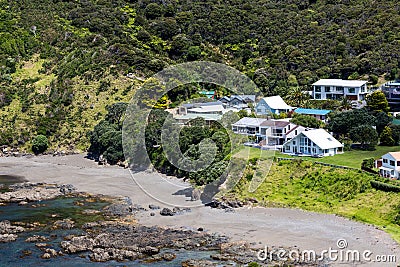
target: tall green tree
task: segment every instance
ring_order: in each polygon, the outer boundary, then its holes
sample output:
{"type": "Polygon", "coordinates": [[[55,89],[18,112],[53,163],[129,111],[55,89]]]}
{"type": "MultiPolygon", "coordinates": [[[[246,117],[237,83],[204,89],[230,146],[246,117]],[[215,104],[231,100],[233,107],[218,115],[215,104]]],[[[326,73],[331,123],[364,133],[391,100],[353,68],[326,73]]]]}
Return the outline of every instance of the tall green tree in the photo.
{"type": "Polygon", "coordinates": [[[388,102],[385,95],[382,91],[378,90],[377,90],[366,96],[366,101],[368,110],[378,112],[386,112],[386,114],[390,110],[388,102]]]}
{"type": "Polygon", "coordinates": [[[393,135],[392,131],[390,127],[386,126],[383,130],[381,134],[380,135],[380,145],[387,146],[393,146],[395,144],[395,140],[393,139],[393,135]]]}
{"type": "Polygon", "coordinates": [[[378,134],[376,130],[371,126],[367,125],[360,125],[356,127],[355,127],[350,130],[349,135],[352,141],[356,143],[360,143],[361,144],[361,148],[366,149],[373,149],[378,142],[378,134]]]}

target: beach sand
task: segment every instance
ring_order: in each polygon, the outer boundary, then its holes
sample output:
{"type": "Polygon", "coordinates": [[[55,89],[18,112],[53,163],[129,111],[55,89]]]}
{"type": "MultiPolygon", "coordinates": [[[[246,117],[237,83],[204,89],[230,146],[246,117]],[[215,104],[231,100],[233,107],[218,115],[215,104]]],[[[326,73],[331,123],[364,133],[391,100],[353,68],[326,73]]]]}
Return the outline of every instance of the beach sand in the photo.
{"type": "MultiPolygon", "coordinates": [[[[60,157],[44,156],[29,158],[0,158],[0,175],[14,175],[23,176],[28,180],[34,182],[43,182],[64,184],[69,183],[74,185],[80,191],[119,196],[129,196],[133,202],[147,208],[150,203],[161,207],[186,206],[191,207],[191,211],[175,216],[161,216],[157,211],[155,216],[150,216],[150,211],[141,212],[136,215],[140,223],[147,225],[156,225],[180,228],[196,229],[201,227],[206,231],[228,235],[234,241],[246,240],[256,247],[296,246],[303,250],[314,250],[318,253],[328,248],[337,249],[337,239],[345,239],[349,246],[345,249],[362,251],[369,250],[375,255],[396,255],[400,261],[399,245],[386,233],[375,227],[330,214],[321,214],[294,209],[280,208],[250,208],[246,207],[238,209],[233,212],[228,212],[203,206],[199,201],[192,201],[184,194],[191,189],[189,185],[176,178],[161,176],[155,173],[137,173],[132,176],[128,170],[114,166],[99,166],[93,161],[84,158],[84,155],[72,155],[60,157]]],[[[376,266],[398,266],[393,263],[379,263],[375,262],[361,265],[376,266]]],[[[339,266],[356,266],[359,264],[345,263],[339,266]]]]}

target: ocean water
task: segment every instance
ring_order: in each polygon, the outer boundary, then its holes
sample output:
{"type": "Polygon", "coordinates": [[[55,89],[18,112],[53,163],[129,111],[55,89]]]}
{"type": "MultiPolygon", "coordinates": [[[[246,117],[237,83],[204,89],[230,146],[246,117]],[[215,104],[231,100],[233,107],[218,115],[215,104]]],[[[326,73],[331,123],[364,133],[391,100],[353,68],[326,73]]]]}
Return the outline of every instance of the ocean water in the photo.
{"type": "MultiPolygon", "coordinates": [[[[181,262],[188,259],[205,259],[210,260],[210,255],[217,252],[209,251],[198,251],[176,250],[165,249],[161,251],[173,253],[177,256],[174,260],[169,262],[165,261],[149,263],[143,263],[140,261],[129,261],[121,262],[111,261],[103,263],[91,262],[88,256],[90,253],[84,253],[69,255],[58,256],[54,258],[46,259],[39,258],[44,252],[37,248],[34,243],[25,242],[25,238],[35,235],[47,236],[51,241],[39,242],[50,244],[45,248],[51,248],[57,251],[61,250],[60,244],[64,237],[70,234],[80,234],[84,232],[79,229],[75,229],[63,230],[65,229],[52,230],[51,227],[54,222],[65,218],[71,218],[77,225],[81,225],[86,222],[102,219],[102,215],[81,215],[81,211],[85,209],[100,209],[109,203],[103,202],[99,202],[87,201],[83,198],[72,197],[74,198],[60,198],[51,200],[32,202],[26,205],[19,205],[15,203],[9,204],[4,206],[0,206],[0,221],[7,220],[11,222],[39,222],[45,225],[40,231],[29,231],[18,234],[18,238],[15,242],[0,243],[0,267],[21,266],[56,266],[60,267],[79,266],[161,266],[181,266],[181,262]],[[25,255],[24,251],[30,251],[31,255],[25,255]],[[76,205],[77,201],[82,205],[76,205]]],[[[0,179],[0,183],[9,184],[16,182],[14,177],[10,176],[6,177],[2,176],[0,179]]],[[[18,183],[22,180],[18,178],[18,183]]]]}

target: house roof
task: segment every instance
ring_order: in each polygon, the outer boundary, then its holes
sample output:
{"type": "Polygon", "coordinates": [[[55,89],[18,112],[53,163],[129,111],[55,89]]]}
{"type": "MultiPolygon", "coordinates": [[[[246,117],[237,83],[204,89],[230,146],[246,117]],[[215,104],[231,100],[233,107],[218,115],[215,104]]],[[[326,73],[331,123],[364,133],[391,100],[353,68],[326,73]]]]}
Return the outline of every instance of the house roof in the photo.
{"type": "Polygon", "coordinates": [[[299,114],[316,115],[326,115],[331,112],[331,110],[319,109],[312,109],[298,108],[294,110],[294,112],[299,114]]]}
{"type": "Polygon", "coordinates": [[[224,99],[228,101],[230,101],[234,99],[235,98],[236,98],[242,101],[251,100],[249,101],[255,102],[256,96],[254,95],[231,95],[230,97],[226,96],[225,96],[219,100],[221,100],[224,99]]]}
{"type": "Polygon", "coordinates": [[[218,112],[222,112],[224,109],[225,108],[221,105],[213,105],[211,106],[203,106],[189,109],[188,112],[192,113],[201,113],[218,112]]]}
{"type": "Polygon", "coordinates": [[[281,120],[267,120],[263,122],[262,121],[261,126],[265,126],[281,128],[285,127],[290,124],[290,122],[281,120]]]}
{"type": "Polygon", "coordinates": [[[400,161],[400,152],[388,152],[388,154],[390,154],[394,159],[395,157],[395,159],[400,161]]]}
{"type": "Polygon", "coordinates": [[[280,110],[288,110],[292,109],[292,107],[286,104],[282,98],[280,97],[282,96],[276,95],[278,96],[264,97],[263,99],[271,109],[280,110]]]}
{"type": "Polygon", "coordinates": [[[196,108],[204,106],[223,105],[222,104],[222,102],[218,101],[212,101],[210,102],[191,103],[187,103],[181,105],[184,107],[189,108],[196,108]]]}
{"type": "Polygon", "coordinates": [[[332,148],[343,147],[343,145],[336,139],[333,136],[323,129],[317,129],[313,130],[310,130],[301,132],[300,134],[302,134],[306,136],[307,137],[319,147],[322,149],[328,149],[332,148]]]}
{"type": "Polygon", "coordinates": [[[256,118],[248,117],[244,117],[232,125],[233,126],[252,126],[256,127],[261,125],[263,122],[267,120],[268,119],[256,118]]]}
{"type": "Polygon", "coordinates": [[[176,120],[191,120],[197,118],[203,118],[207,121],[216,121],[221,119],[222,117],[222,115],[216,114],[204,114],[198,113],[200,114],[195,114],[191,113],[193,114],[187,114],[175,117],[176,120]]]}
{"type": "Polygon", "coordinates": [[[334,86],[353,87],[359,87],[367,83],[367,81],[361,80],[351,80],[333,79],[320,79],[320,80],[314,83],[313,85],[320,86],[334,86]]]}

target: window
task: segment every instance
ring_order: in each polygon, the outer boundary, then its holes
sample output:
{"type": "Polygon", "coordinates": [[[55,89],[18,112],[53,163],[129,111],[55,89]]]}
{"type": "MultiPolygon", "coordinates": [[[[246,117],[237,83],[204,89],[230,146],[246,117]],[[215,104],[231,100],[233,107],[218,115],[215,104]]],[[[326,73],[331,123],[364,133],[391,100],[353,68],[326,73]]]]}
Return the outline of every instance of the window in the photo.
{"type": "Polygon", "coordinates": [[[332,94],[326,94],[326,98],[329,99],[333,99],[333,98],[332,94]]]}
{"type": "Polygon", "coordinates": [[[321,99],[321,94],[315,94],[315,99],[321,99]]]}
{"type": "Polygon", "coordinates": [[[340,86],[338,86],[337,88],[336,86],[336,91],[341,92],[345,91],[344,90],[344,87],[340,86]]]}
{"type": "Polygon", "coordinates": [[[348,92],[352,94],[356,93],[355,92],[355,88],[348,88],[348,92]]]}
{"type": "Polygon", "coordinates": [[[331,87],[329,86],[325,86],[325,92],[330,92],[331,91],[331,87]]]}
{"type": "Polygon", "coordinates": [[[260,113],[262,112],[261,109],[257,109],[257,112],[260,113]]]}
{"type": "Polygon", "coordinates": [[[296,141],[294,139],[293,141],[293,145],[296,145],[296,141]]]}
{"type": "Polygon", "coordinates": [[[321,87],[319,86],[314,86],[315,93],[316,92],[321,92],[321,87]]]}
{"type": "Polygon", "coordinates": [[[400,166],[400,161],[397,161],[397,166],[400,166]]]}
{"type": "Polygon", "coordinates": [[[383,163],[388,163],[388,160],[384,158],[383,161],[383,163]]]}
{"type": "Polygon", "coordinates": [[[391,160],[390,159],[390,164],[391,166],[395,166],[395,161],[391,160]]]}

